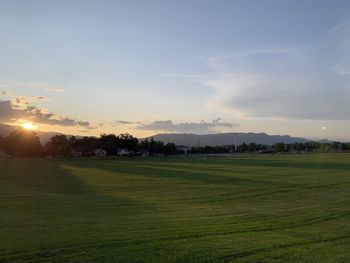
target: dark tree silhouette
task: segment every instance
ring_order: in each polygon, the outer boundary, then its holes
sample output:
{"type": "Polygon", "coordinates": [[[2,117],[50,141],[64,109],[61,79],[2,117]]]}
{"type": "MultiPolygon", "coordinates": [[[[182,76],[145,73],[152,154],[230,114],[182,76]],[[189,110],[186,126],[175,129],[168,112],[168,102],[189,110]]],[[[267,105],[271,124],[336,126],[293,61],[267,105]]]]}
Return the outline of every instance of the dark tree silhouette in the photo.
{"type": "Polygon", "coordinates": [[[49,154],[55,156],[70,156],[72,148],[69,142],[69,141],[65,135],[57,135],[50,138],[49,142],[47,142],[45,146],[49,154]]]}
{"type": "Polygon", "coordinates": [[[20,157],[36,157],[43,156],[44,153],[42,145],[40,143],[39,139],[33,131],[30,131],[20,128],[11,132],[10,135],[2,139],[2,146],[5,152],[13,156],[20,157]]]}
{"type": "Polygon", "coordinates": [[[73,138],[75,139],[70,139],[70,142],[72,146],[74,151],[77,152],[81,153],[81,155],[86,157],[95,155],[93,154],[94,150],[99,147],[99,139],[95,137],[84,137],[79,139],[73,138]]]}
{"type": "Polygon", "coordinates": [[[102,134],[99,139],[99,146],[107,152],[107,155],[116,155],[117,153],[118,147],[118,143],[119,141],[116,135],[112,134],[102,134]]]}
{"type": "Polygon", "coordinates": [[[117,138],[117,144],[118,148],[125,148],[129,150],[134,150],[135,152],[138,146],[138,139],[127,133],[123,133],[125,134],[120,134],[117,138]]]}

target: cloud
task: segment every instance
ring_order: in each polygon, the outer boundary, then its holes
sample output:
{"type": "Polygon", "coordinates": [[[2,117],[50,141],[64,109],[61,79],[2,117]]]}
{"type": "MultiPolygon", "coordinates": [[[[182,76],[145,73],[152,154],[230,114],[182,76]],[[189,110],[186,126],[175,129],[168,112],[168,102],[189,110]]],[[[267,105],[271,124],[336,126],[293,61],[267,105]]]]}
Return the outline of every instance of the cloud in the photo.
{"type": "Polygon", "coordinates": [[[126,125],[131,124],[136,124],[137,122],[128,121],[122,120],[117,120],[113,123],[126,125]]]}
{"type": "Polygon", "coordinates": [[[66,90],[60,87],[51,87],[48,83],[44,82],[25,81],[20,80],[11,81],[13,82],[11,83],[18,87],[25,88],[35,89],[39,89],[50,92],[55,93],[62,93],[66,90]]]}
{"type": "Polygon", "coordinates": [[[46,88],[45,90],[50,92],[57,93],[62,93],[66,91],[64,89],[55,87],[56,88],[46,88]]]}
{"type": "Polygon", "coordinates": [[[6,97],[7,99],[11,99],[17,104],[15,105],[23,104],[21,105],[26,105],[30,103],[34,103],[39,101],[48,100],[49,100],[49,98],[45,96],[27,96],[16,94],[11,91],[7,90],[2,90],[0,94],[0,97],[6,97]]]}
{"type": "Polygon", "coordinates": [[[273,56],[277,57],[278,56],[282,56],[291,55],[304,50],[306,47],[274,47],[272,48],[258,48],[242,50],[238,51],[225,55],[219,55],[205,56],[197,58],[197,60],[204,62],[207,68],[217,71],[239,70],[247,66],[251,68],[252,65],[246,63],[251,59],[258,57],[262,62],[267,63],[266,58],[273,56]]]}
{"type": "Polygon", "coordinates": [[[208,102],[209,107],[233,112],[238,116],[242,118],[279,118],[325,120],[346,120],[350,118],[349,114],[350,110],[350,91],[349,86],[334,86],[331,81],[321,78],[297,75],[283,76],[249,74],[229,74],[220,76],[216,79],[205,83],[213,88],[215,92],[208,102]]]}
{"type": "Polygon", "coordinates": [[[42,89],[47,88],[48,84],[44,82],[34,82],[18,80],[14,80],[16,81],[13,81],[13,84],[18,87],[27,88],[42,89]]]}
{"type": "Polygon", "coordinates": [[[114,127],[122,125],[132,126],[133,125],[139,125],[142,123],[138,121],[133,121],[119,120],[115,120],[117,121],[113,121],[112,120],[111,125],[114,127]]]}
{"type": "Polygon", "coordinates": [[[1,93],[3,94],[1,95],[8,96],[9,96],[9,92],[5,90],[4,89],[1,93]]]}
{"type": "Polygon", "coordinates": [[[203,76],[204,75],[195,74],[191,74],[175,73],[166,73],[162,74],[159,74],[159,77],[166,78],[188,78],[193,79],[202,78],[203,76]]]}
{"type": "Polygon", "coordinates": [[[89,129],[91,124],[89,122],[77,120],[50,112],[48,110],[28,105],[28,103],[24,102],[19,99],[12,102],[8,100],[4,101],[0,101],[0,122],[13,123],[19,120],[24,119],[29,119],[33,122],[38,123],[53,125],[68,126],[80,126],[89,129]]]}
{"type": "Polygon", "coordinates": [[[155,121],[151,123],[145,124],[140,124],[135,128],[139,130],[164,131],[168,132],[191,133],[202,133],[215,132],[217,128],[231,128],[239,126],[237,123],[224,121],[218,117],[210,122],[202,121],[198,123],[190,122],[174,123],[170,120],[160,121],[155,121]]]}
{"type": "Polygon", "coordinates": [[[335,62],[333,67],[335,72],[340,75],[344,75],[345,76],[350,77],[350,22],[350,18],[344,20],[333,28],[330,32],[330,36],[334,43],[330,46],[334,51],[335,62]]]}
{"type": "MultiPolygon", "coordinates": [[[[236,117],[247,118],[270,118],[312,120],[350,120],[350,102],[350,57],[338,55],[350,52],[350,21],[347,28],[348,36],[347,41],[339,36],[336,42],[332,36],[318,47],[275,48],[250,50],[239,52],[233,55],[208,57],[205,63],[211,69],[211,73],[201,83],[212,88],[213,93],[207,102],[207,108],[214,110],[223,110],[233,113],[236,117]]],[[[337,31],[338,36],[345,29],[337,31]]]]}

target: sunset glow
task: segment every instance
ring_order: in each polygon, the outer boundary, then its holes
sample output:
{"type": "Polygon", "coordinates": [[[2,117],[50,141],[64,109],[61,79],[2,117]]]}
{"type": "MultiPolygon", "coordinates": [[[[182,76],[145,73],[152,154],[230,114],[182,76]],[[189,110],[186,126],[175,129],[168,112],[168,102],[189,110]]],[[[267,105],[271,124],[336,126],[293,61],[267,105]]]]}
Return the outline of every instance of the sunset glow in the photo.
{"type": "Polygon", "coordinates": [[[219,0],[87,0],[0,0],[0,262],[158,262],[336,262],[350,262],[350,0],[219,0]]]}
{"type": "Polygon", "coordinates": [[[54,0],[48,1],[32,0],[24,1],[0,1],[1,38],[0,49],[0,123],[24,127],[39,132],[52,132],[80,136],[98,136],[105,133],[114,134],[129,133],[140,139],[166,133],[209,134],[238,132],[233,123],[240,123],[239,132],[267,133],[273,135],[287,135],[314,140],[350,141],[350,105],[349,101],[350,87],[350,2],[345,0],[325,1],[317,5],[312,1],[303,1],[297,4],[293,1],[248,1],[203,1],[157,1],[119,1],[82,1],[54,0]],[[21,9],[22,2],[30,2],[21,9]]]}
{"type": "Polygon", "coordinates": [[[22,127],[27,130],[34,130],[38,127],[32,123],[28,122],[26,122],[22,124],[22,127]]]}

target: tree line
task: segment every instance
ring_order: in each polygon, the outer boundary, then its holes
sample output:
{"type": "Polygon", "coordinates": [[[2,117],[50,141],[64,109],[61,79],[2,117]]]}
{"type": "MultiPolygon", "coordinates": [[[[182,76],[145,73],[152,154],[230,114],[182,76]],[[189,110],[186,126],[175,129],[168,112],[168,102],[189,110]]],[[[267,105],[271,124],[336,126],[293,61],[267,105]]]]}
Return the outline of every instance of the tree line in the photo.
{"type": "Polygon", "coordinates": [[[276,143],[272,145],[268,145],[253,143],[244,143],[240,144],[237,148],[233,145],[221,146],[200,146],[192,147],[191,152],[195,154],[204,154],[227,153],[283,153],[306,152],[327,152],[350,151],[350,143],[337,142],[327,143],[314,142],[310,141],[311,142],[286,144],[284,143],[276,143]]]}
{"type": "Polygon", "coordinates": [[[169,143],[165,144],[159,141],[155,141],[153,138],[140,141],[135,137],[127,133],[121,134],[117,136],[114,134],[102,134],[98,137],[87,136],[85,137],[80,137],[61,135],[56,135],[50,138],[48,142],[43,145],[40,142],[39,138],[34,132],[23,129],[16,129],[7,136],[5,137],[0,137],[0,150],[11,156],[18,157],[30,157],[53,156],[69,157],[76,156],[88,157],[97,155],[98,151],[104,151],[106,156],[113,156],[118,155],[118,151],[121,149],[127,150],[128,154],[136,155],[140,155],[145,152],[150,155],[161,154],[166,155],[177,154],[176,145],[173,143],[169,143]]]}
{"type": "Polygon", "coordinates": [[[153,155],[198,154],[246,153],[282,153],[305,152],[327,152],[350,151],[350,143],[335,142],[329,143],[312,142],[287,144],[281,143],[276,143],[272,146],[253,143],[243,143],[236,148],[234,145],[218,146],[198,146],[179,149],[174,143],[166,143],[152,139],[139,140],[135,137],[127,133],[118,135],[112,134],[102,134],[98,137],[80,137],[61,135],[55,135],[47,142],[43,146],[35,132],[22,129],[16,129],[7,136],[3,137],[0,136],[0,150],[10,156],[17,157],[40,157],[44,156],[77,157],[79,156],[84,157],[97,156],[102,150],[105,156],[113,156],[118,155],[120,150],[124,149],[128,155],[133,155],[137,156],[142,154],[153,155]]]}

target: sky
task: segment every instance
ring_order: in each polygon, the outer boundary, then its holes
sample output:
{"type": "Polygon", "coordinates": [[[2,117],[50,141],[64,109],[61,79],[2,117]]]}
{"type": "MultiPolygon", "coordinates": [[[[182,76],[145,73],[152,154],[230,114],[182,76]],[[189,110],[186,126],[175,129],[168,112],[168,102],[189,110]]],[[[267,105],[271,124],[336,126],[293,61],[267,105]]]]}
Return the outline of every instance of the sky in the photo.
{"type": "Polygon", "coordinates": [[[350,2],[338,0],[331,1],[241,0],[210,0],[162,1],[52,0],[0,0],[0,122],[19,126],[30,121],[38,130],[80,135],[98,135],[102,133],[122,133],[127,132],[139,137],[143,137],[158,133],[175,133],[262,132],[274,134],[298,136],[313,139],[329,139],[350,141],[350,2]]]}

